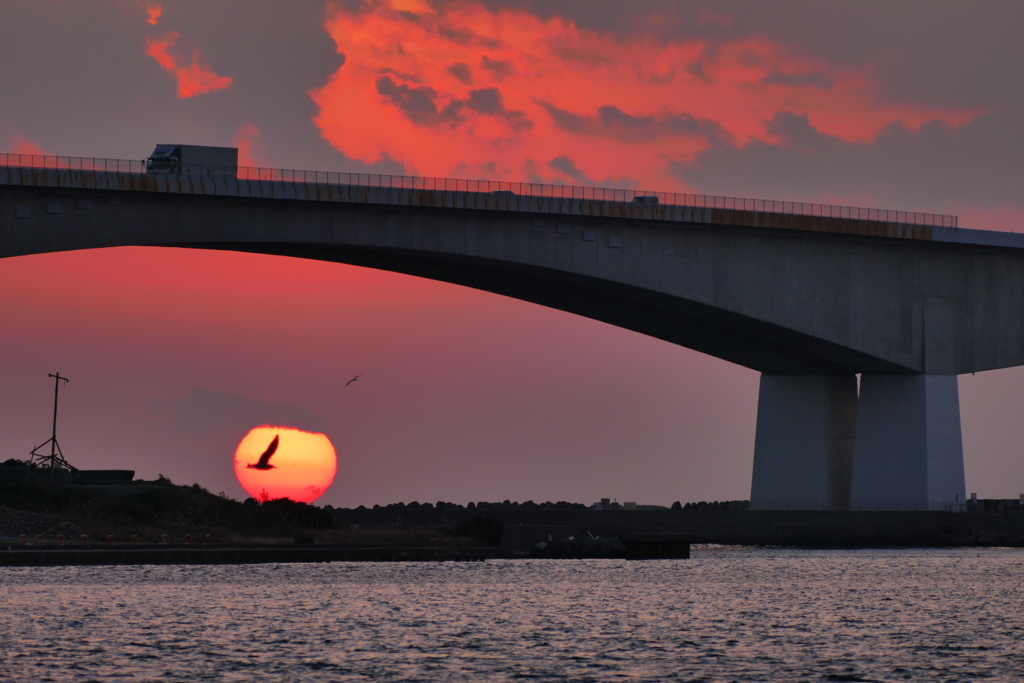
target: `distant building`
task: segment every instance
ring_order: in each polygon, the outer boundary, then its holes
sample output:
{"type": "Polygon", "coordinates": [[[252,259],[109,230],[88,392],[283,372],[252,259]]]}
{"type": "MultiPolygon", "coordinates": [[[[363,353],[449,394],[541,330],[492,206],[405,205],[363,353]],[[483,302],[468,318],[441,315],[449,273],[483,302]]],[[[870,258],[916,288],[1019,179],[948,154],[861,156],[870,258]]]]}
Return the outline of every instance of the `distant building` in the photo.
{"type": "Polygon", "coordinates": [[[633,511],[644,510],[648,511],[653,510],[668,510],[668,506],[639,504],[635,502],[625,502],[621,504],[608,498],[603,498],[598,502],[593,503],[589,508],[593,510],[626,510],[633,511]]]}

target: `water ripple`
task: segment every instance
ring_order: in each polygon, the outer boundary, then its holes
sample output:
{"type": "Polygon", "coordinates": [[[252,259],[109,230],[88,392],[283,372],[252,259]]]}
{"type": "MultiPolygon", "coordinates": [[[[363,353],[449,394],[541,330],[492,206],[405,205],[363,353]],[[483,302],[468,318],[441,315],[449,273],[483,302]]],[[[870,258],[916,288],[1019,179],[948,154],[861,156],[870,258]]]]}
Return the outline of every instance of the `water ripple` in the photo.
{"type": "Polygon", "coordinates": [[[1002,549],[815,551],[715,548],[695,550],[691,561],[657,562],[524,560],[477,563],[350,563],[294,565],[0,568],[0,679],[7,681],[251,681],[422,681],[426,680],[553,681],[777,681],[1016,680],[1024,667],[1023,589],[1024,551],[1002,549]]]}

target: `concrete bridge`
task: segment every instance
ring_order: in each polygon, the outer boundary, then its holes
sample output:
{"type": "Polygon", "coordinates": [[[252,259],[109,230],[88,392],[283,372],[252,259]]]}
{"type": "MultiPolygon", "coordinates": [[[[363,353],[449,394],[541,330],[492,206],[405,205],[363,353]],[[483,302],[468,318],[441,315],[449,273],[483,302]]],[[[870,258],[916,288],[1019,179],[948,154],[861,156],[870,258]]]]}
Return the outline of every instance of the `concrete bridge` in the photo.
{"type": "Polygon", "coordinates": [[[400,272],[476,288],[579,314],[688,347],[761,372],[751,503],[760,509],[944,509],[963,503],[965,491],[957,374],[1024,365],[1024,236],[956,228],[955,217],[784,202],[542,185],[240,168],[238,176],[146,176],[140,162],[49,157],[43,160],[0,155],[0,257],[118,246],[159,246],[221,249],[319,259],[400,272]]]}

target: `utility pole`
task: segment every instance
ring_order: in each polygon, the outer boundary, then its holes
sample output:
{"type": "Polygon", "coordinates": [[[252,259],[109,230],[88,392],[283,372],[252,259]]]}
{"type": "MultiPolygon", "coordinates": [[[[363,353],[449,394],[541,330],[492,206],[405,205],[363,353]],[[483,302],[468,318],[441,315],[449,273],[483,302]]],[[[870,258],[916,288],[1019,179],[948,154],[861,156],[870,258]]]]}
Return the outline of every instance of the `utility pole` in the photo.
{"type": "Polygon", "coordinates": [[[31,451],[31,462],[51,470],[51,477],[56,469],[66,470],[71,473],[77,470],[67,462],[63,455],[57,440],[56,430],[59,390],[62,382],[69,382],[68,378],[60,376],[59,372],[55,374],[51,373],[47,375],[55,379],[54,402],[52,430],[51,438],[31,451]],[[47,455],[39,452],[46,444],[50,444],[50,453],[47,455]]]}

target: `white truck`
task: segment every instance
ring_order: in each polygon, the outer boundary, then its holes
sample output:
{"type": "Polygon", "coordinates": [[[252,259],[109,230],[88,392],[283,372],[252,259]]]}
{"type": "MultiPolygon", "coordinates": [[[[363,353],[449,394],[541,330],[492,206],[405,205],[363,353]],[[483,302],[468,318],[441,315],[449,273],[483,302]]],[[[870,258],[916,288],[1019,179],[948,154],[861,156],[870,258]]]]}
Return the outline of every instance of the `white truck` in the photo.
{"type": "Polygon", "coordinates": [[[238,148],[172,144],[158,144],[152,154],[146,161],[146,173],[158,175],[182,175],[211,177],[237,177],[238,161],[238,148]]]}

